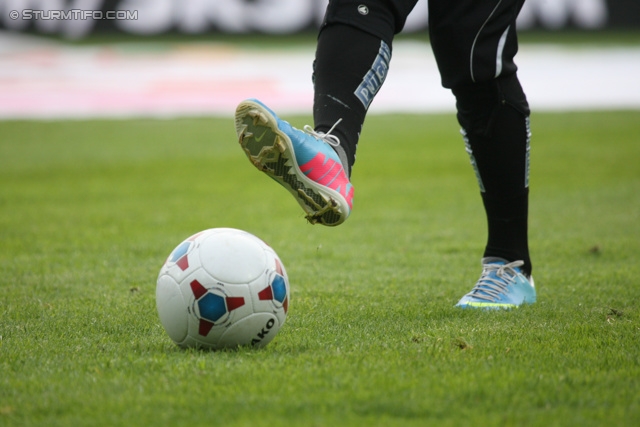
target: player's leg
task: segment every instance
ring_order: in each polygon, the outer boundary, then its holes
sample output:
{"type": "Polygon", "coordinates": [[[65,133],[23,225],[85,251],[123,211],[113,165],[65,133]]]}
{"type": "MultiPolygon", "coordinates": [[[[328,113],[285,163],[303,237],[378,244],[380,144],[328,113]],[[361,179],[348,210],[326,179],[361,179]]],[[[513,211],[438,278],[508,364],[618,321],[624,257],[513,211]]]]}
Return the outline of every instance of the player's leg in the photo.
{"type": "Polygon", "coordinates": [[[241,146],[254,165],[285,187],[296,199],[305,211],[310,222],[331,225],[341,224],[350,214],[353,201],[353,188],[349,180],[359,136],[368,107],[385,79],[391,56],[391,43],[395,34],[401,30],[407,15],[418,0],[389,0],[385,1],[363,0],[331,0],[319,35],[313,72],[314,86],[314,127],[300,131],[277,117],[273,111],[257,100],[248,100],[241,103],[236,110],[236,128],[241,146]]]}
{"type": "Polygon", "coordinates": [[[355,154],[359,137],[369,105],[384,82],[388,70],[391,57],[391,44],[371,34],[346,24],[333,23],[324,27],[319,36],[313,73],[314,91],[314,126],[317,131],[327,132],[336,123],[341,120],[331,132],[340,139],[340,144],[336,149],[349,176],[355,160],[355,154]]]}
{"type": "Polygon", "coordinates": [[[430,32],[432,45],[444,86],[451,89],[456,98],[457,114],[467,151],[477,177],[488,222],[488,241],[484,252],[482,276],[472,291],[460,300],[458,306],[491,308],[508,307],[535,302],[536,297],[532,279],[527,230],[528,226],[529,124],[529,106],[516,74],[517,68],[513,60],[517,50],[516,19],[524,0],[459,0],[454,8],[448,0],[430,0],[430,32]]]}
{"type": "Polygon", "coordinates": [[[366,113],[374,98],[384,82],[389,68],[393,38],[404,26],[407,17],[418,0],[338,0],[329,3],[323,24],[319,34],[313,73],[314,87],[314,118],[315,130],[326,132],[341,118],[340,124],[332,132],[340,138],[341,143],[338,151],[346,161],[345,167],[349,173],[355,161],[356,148],[366,113]]]}

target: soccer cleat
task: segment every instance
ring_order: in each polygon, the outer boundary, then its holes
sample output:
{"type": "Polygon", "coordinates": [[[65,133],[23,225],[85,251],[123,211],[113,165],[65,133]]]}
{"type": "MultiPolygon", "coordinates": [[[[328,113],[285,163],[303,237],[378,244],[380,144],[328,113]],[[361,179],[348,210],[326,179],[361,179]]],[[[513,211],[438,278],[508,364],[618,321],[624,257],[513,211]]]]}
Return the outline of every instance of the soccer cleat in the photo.
{"type": "Polygon", "coordinates": [[[502,258],[488,257],[482,259],[483,270],[480,278],[472,290],[460,299],[456,306],[464,308],[503,309],[516,308],[523,304],[536,303],[536,293],[533,278],[525,276],[519,268],[525,263],[521,261],[508,262],[502,258]]]}
{"type": "Polygon", "coordinates": [[[235,125],[240,144],[253,165],[286,188],[296,199],[305,212],[307,220],[313,224],[318,223],[329,226],[336,226],[345,221],[352,209],[354,190],[345,171],[338,155],[331,146],[339,146],[339,139],[334,135],[315,132],[310,126],[305,126],[303,131],[293,127],[287,122],[278,118],[276,114],[258,100],[250,99],[240,103],[236,110],[235,125]]]}

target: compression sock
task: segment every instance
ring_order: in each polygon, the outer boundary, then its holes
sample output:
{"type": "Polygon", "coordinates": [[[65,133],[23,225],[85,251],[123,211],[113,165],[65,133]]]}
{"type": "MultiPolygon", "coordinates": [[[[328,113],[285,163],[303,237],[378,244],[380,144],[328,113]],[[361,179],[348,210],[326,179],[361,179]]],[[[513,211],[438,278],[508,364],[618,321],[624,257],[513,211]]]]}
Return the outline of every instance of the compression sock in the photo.
{"type": "Polygon", "coordinates": [[[458,103],[458,118],[463,129],[466,147],[477,176],[488,224],[488,238],[484,257],[500,257],[510,261],[523,260],[525,264],[522,269],[524,273],[530,275],[532,268],[528,245],[528,206],[529,142],[530,134],[529,127],[528,106],[516,78],[513,76],[508,79],[454,90],[458,103]]]}
{"type": "Polygon", "coordinates": [[[379,38],[357,28],[342,24],[329,24],[322,29],[319,36],[314,64],[314,104],[313,111],[315,130],[319,132],[327,132],[341,119],[340,123],[330,132],[340,139],[341,144],[336,150],[344,164],[345,169],[349,177],[354,163],[358,141],[369,105],[382,85],[387,74],[391,52],[390,47],[379,38]]]}

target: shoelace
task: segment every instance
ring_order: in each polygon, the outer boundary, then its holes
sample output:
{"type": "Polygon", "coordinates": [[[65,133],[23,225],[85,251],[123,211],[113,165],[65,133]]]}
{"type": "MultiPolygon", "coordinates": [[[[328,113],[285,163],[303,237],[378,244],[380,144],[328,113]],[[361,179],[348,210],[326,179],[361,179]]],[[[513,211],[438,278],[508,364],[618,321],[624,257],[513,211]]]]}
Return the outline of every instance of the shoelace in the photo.
{"type": "Polygon", "coordinates": [[[475,298],[483,299],[489,301],[493,301],[497,299],[501,293],[505,293],[509,285],[514,283],[518,273],[515,269],[524,265],[524,261],[518,260],[502,265],[491,263],[484,265],[481,277],[471,292],[475,298]],[[490,274],[495,272],[495,275],[490,274]]]}
{"type": "Polygon", "coordinates": [[[304,131],[310,135],[327,143],[332,146],[336,147],[340,145],[340,141],[338,137],[334,135],[331,135],[331,133],[342,120],[341,117],[326,133],[320,132],[315,131],[310,125],[305,125],[303,128],[304,131]]]}

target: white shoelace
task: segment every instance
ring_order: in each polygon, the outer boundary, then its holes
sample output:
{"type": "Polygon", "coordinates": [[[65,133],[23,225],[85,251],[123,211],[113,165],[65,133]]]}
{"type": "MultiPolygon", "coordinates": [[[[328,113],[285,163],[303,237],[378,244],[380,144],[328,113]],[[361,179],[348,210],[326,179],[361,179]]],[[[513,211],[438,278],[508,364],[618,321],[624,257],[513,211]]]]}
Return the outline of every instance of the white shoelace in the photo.
{"type": "Polygon", "coordinates": [[[484,265],[481,277],[471,292],[475,298],[484,299],[488,301],[493,301],[499,297],[501,293],[505,293],[509,285],[515,283],[518,273],[514,268],[524,266],[524,261],[518,260],[502,265],[490,263],[484,265]],[[490,275],[495,271],[495,276],[490,275]]]}
{"type": "Polygon", "coordinates": [[[315,131],[310,125],[305,125],[303,128],[304,131],[310,135],[327,143],[332,146],[336,147],[340,145],[340,141],[338,137],[331,134],[331,133],[342,120],[341,117],[326,133],[320,132],[315,131]]]}

